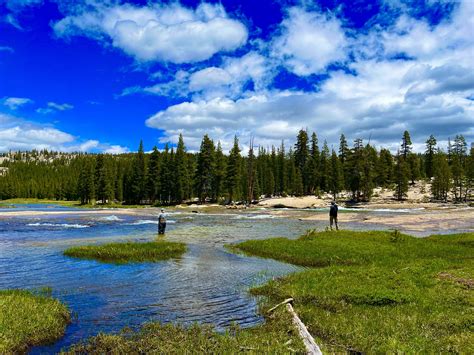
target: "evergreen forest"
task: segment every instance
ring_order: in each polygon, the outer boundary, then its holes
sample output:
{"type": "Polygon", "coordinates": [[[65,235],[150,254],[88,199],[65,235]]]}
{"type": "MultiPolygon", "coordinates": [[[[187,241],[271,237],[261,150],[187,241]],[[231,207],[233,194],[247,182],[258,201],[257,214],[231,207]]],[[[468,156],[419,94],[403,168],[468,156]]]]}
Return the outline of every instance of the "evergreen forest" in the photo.
{"type": "Polygon", "coordinates": [[[175,146],[165,145],[163,150],[155,148],[146,154],[141,141],[137,152],[117,155],[39,151],[4,153],[0,165],[4,171],[0,176],[0,199],[31,198],[79,201],[83,204],[148,204],[171,205],[191,201],[225,203],[250,203],[263,197],[317,195],[328,193],[337,199],[344,190],[346,198],[354,202],[370,201],[375,187],[392,188],[395,199],[402,200],[406,198],[409,186],[422,179],[431,182],[432,201],[466,202],[473,199],[474,177],[474,147],[469,147],[463,135],[458,135],[445,147],[439,147],[435,137],[431,135],[426,141],[426,147],[423,153],[414,153],[409,132],[405,131],[401,137],[400,147],[395,154],[384,148],[378,149],[358,138],[350,144],[342,134],[338,147],[330,149],[326,141],[320,143],[316,134],[300,129],[293,146],[263,147],[255,148],[252,140],[249,145],[248,153],[243,156],[237,136],[228,154],[224,154],[220,142],[215,142],[206,135],[202,139],[199,153],[188,153],[182,135],[175,146]]]}

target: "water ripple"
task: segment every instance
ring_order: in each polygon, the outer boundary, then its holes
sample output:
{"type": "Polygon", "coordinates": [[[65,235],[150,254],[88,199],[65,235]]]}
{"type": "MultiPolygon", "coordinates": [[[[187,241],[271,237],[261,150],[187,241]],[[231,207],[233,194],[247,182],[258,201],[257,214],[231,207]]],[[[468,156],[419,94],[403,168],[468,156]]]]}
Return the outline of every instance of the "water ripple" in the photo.
{"type": "Polygon", "coordinates": [[[166,239],[172,241],[181,241],[188,244],[188,251],[182,258],[156,263],[121,265],[111,265],[89,260],[80,260],[64,257],[61,251],[72,245],[131,240],[148,241],[156,238],[156,221],[148,214],[116,217],[111,212],[110,216],[75,215],[0,219],[0,288],[33,288],[47,286],[53,287],[54,295],[66,303],[78,318],[67,328],[65,337],[52,346],[35,348],[32,353],[54,352],[100,332],[115,332],[126,326],[135,328],[149,321],[174,322],[189,324],[196,322],[213,324],[220,330],[234,322],[244,327],[257,324],[263,320],[257,312],[257,299],[249,295],[248,288],[296,270],[295,266],[270,260],[249,257],[228,252],[223,245],[249,239],[283,236],[295,237],[309,228],[314,228],[314,222],[299,222],[295,220],[268,217],[268,212],[262,215],[248,214],[242,218],[230,213],[216,215],[176,213],[168,224],[166,239]]]}

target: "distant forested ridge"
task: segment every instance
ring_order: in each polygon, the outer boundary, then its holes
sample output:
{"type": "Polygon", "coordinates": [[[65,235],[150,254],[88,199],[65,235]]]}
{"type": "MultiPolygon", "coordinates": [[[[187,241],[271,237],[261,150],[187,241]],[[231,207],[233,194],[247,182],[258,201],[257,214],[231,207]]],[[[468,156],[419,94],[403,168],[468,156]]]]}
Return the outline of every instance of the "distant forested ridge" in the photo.
{"type": "Polygon", "coordinates": [[[205,135],[198,153],[188,153],[182,135],[176,146],[166,145],[161,152],[155,147],[151,153],[145,153],[141,141],[137,153],[115,155],[105,154],[65,153],[41,151],[7,153],[0,155],[0,199],[21,198],[44,198],[62,200],[78,200],[85,204],[93,203],[156,204],[177,204],[197,198],[201,202],[229,202],[237,201],[249,203],[263,196],[299,196],[313,194],[331,193],[335,199],[343,191],[348,191],[352,200],[356,202],[370,200],[375,186],[393,189],[395,198],[401,200],[405,198],[410,184],[422,178],[430,181],[433,200],[469,201],[473,199],[474,177],[474,147],[469,148],[463,136],[459,135],[444,149],[438,147],[435,137],[431,136],[427,139],[425,153],[413,153],[409,131],[403,133],[399,150],[395,155],[383,148],[379,150],[357,138],[350,146],[343,134],[338,149],[330,149],[325,140],[321,145],[316,134],[300,129],[294,146],[286,147],[283,143],[277,147],[255,149],[252,141],[247,156],[242,156],[237,136],[229,153],[225,155],[219,142],[215,142],[205,135]]]}

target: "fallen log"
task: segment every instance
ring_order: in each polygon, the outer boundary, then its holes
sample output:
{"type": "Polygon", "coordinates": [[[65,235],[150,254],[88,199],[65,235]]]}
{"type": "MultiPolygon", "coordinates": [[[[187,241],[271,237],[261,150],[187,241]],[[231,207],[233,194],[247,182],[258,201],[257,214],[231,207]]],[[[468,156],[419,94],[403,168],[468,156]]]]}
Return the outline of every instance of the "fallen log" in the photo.
{"type": "Polygon", "coordinates": [[[291,303],[287,303],[286,306],[288,311],[292,314],[293,318],[293,322],[297,328],[300,336],[301,337],[306,348],[308,354],[323,355],[319,347],[312,336],[309,332],[304,324],[300,319],[292,307],[291,303]]]}
{"type": "Polygon", "coordinates": [[[304,324],[300,319],[294,310],[292,305],[293,301],[293,298],[289,298],[287,299],[268,310],[267,313],[271,313],[272,312],[279,307],[286,304],[286,307],[292,316],[292,320],[294,324],[298,331],[299,335],[303,341],[308,354],[317,355],[323,355],[319,347],[312,336],[309,332],[304,324]]]}

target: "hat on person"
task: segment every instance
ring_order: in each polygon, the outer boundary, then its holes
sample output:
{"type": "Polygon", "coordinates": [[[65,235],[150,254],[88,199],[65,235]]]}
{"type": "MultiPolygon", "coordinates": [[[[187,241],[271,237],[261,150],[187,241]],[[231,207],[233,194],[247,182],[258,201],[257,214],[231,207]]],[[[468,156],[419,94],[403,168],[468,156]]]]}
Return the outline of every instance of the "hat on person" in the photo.
{"type": "Polygon", "coordinates": [[[335,205],[336,204],[335,201],[331,201],[331,205],[335,205]]]}

